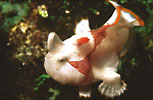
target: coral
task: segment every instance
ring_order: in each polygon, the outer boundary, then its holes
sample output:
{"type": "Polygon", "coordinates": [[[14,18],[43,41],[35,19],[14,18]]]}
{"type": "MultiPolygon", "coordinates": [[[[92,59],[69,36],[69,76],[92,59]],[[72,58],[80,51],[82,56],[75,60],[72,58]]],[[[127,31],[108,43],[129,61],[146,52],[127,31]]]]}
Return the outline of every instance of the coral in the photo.
{"type": "Polygon", "coordinates": [[[14,25],[18,23],[22,20],[25,20],[23,19],[27,16],[29,9],[29,4],[25,2],[25,3],[20,4],[18,3],[12,4],[9,2],[5,1],[1,1],[0,4],[1,9],[1,13],[0,14],[2,18],[1,21],[2,22],[1,25],[0,29],[5,30],[3,31],[9,32],[10,28],[14,25]]]}
{"type": "Polygon", "coordinates": [[[47,35],[49,32],[45,29],[39,29],[38,26],[38,13],[37,9],[34,9],[30,15],[30,17],[29,18],[24,20],[17,24],[12,28],[11,29],[9,40],[10,41],[8,45],[13,45],[15,46],[13,56],[13,58],[17,59],[24,65],[31,63],[33,63],[36,67],[36,63],[35,60],[37,59],[41,59],[39,60],[43,61],[43,58],[47,51],[46,50],[46,41],[47,35]]]}
{"type": "Polygon", "coordinates": [[[44,18],[47,18],[48,17],[48,13],[47,8],[45,5],[40,5],[42,6],[38,6],[38,10],[39,14],[40,15],[44,18]]]}

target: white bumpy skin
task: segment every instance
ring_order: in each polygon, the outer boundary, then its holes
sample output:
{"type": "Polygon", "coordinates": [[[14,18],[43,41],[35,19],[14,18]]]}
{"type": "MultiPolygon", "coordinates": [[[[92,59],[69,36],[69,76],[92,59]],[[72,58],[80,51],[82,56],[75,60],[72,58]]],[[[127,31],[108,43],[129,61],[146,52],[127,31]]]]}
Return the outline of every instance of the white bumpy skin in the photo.
{"type": "Polygon", "coordinates": [[[102,95],[104,95],[108,97],[113,97],[118,96],[123,93],[127,86],[121,79],[121,75],[117,73],[117,69],[119,62],[119,57],[126,53],[128,49],[124,47],[126,43],[130,40],[129,34],[133,34],[135,33],[130,33],[129,29],[135,26],[143,26],[144,24],[143,22],[136,14],[129,10],[121,6],[115,2],[110,0],[109,2],[113,5],[116,9],[109,20],[101,27],[93,32],[89,27],[89,23],[88,20],[83,20],[78,24],[77,24],[75,32],[76,34],[64,41],[60,40],[60,38],[53,32],[50,33],[48,37],[47,47],[49,51],[45,58],[45,60],[44,64],[46,72],[55,80],[61,83],[62,84],[70,84],[79,86],[79,94],[80,96],[89,97],[91,96],[91,89],[87,86],[90,84],[97,81],[104,81],[99,85],[98,89],[102,95]],[[99,37],[97,37],[93,34],[102,34],[105,32],[106,34],[102,40],[97,44],[99,45],[95,45],[95,40],[99,40],[99,37]],[[75,66],[68,61],[75,61],[80,63],[80,61],[84,59],[87,58],[84,62],[79,65],[75,66]],[[106,29],[102,30],[103,26],[108,26],[106,29]],[[89,65],[87,67],[83,66],[85,65],[89,65]]]}

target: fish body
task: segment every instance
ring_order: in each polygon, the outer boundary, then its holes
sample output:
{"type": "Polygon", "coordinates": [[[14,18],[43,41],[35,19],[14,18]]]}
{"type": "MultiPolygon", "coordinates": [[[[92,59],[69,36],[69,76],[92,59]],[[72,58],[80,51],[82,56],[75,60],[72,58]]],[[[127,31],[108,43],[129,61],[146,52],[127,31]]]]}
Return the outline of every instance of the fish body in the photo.
{"type": "Polygon", "coordinates": [[[102,26],[100,28],[93,30],[90,29],[88,20],[83,20],[79,23],[77,24],[75,32],[76,34],[69,38],[63,41],[57,36],[55,32],[51,32],[48,37],[47,47],[49,51],[45,58],[45,60],[44,65],[47,73],[55,80],[61,83],[62,84],[70,84],[79,86],[79,95],[82,96],[86,97],[90,97],[91,93],[91,91],[87,86],[92,83],[99,81],[104,81],[99,85],[98,89],[101,93],[102,94],[108,96],[106,97],[111,97],[118,96],[122,93],[123,93],[126,88],[126,84],[122,81],[121,80],[120,74],[117,73],[117,69],[119,62],[119,57],[127,51],[125,47],[124,47],[128,40],[129,40],[130,28],[133,28],[135,26],[142,26],[145,24],[144,23],[136,14],[113,1],[109,0],[108,2],[109,2],[116,8],[110,19],[102,26]]]}

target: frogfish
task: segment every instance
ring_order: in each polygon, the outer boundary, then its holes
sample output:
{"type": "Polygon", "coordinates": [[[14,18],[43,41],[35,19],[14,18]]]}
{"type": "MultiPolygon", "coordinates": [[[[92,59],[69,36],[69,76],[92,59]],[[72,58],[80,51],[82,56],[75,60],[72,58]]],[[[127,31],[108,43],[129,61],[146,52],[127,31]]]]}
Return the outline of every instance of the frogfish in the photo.
{"type": "Polygon", "coordinates": [[[48,36],[47,45],[48,52],[45,58],[44,65],[45,69],[49,76],[59,83],[64,84],[68,84],[78,86],[79,90],[79,96],[84,97],[91,97],[91,91],[90,84],[100,81],[103,82],[99,85],[98,89],[102,95],[104,95],[107,97],[113,97],[121,95],[127,88],[127,84],[122,80],[120,74],[116,72],[118,66],[120,57],[126,54],[127,50],[125,46],[130,39],[130,35],[135,33],[131,33],[130,29],[136,26],[144,26],[144,22],[132,11],[119,5],[118,3],[114,1],[108,0],[108,2],[112,4],[115,8],[115,9],[112,15],[106,23],[97,29],[91,30],[89,27],[89,21],[86,19],[82,20],[76,25],[75,34],[66,40],[62,41],[55,32],[51,32],[48,36]]]}

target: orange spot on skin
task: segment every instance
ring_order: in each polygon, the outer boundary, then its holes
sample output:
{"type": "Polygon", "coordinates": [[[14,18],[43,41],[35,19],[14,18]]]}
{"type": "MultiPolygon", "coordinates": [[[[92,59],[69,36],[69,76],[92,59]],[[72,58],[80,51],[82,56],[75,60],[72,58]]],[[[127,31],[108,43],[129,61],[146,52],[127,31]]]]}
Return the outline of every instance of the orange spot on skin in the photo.
{"type": "MultiPolygon", "coordinates": [[[[99,29],[90,31],[94,39],[94,47],[92,51],[82,60],[78,61],[68,61],[68,63],[72,65],[74,68],[78,69],[80,73],[85,74],[85,75],[89,73],[91,68],[90,58],[92,53],[96,50],[97,44],[98,46],[105,37],[106,35],[106,29],[112,25],[105,25],[100,28],[99,29]]],[[[79,42],[77,43],[83,43],[83,44],[89,41],[87,37],[84,37],[79,39],[76,41],[81,41],[79,42]]]]}
{"type": "Polygon", "coordinates": [[[83,37],[77,40],[78,47],[79,46],[80,46],[88,42],[90,39],[86,37],[83,37]]]}

